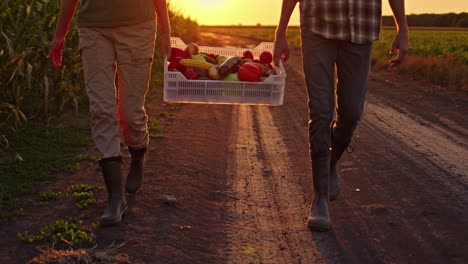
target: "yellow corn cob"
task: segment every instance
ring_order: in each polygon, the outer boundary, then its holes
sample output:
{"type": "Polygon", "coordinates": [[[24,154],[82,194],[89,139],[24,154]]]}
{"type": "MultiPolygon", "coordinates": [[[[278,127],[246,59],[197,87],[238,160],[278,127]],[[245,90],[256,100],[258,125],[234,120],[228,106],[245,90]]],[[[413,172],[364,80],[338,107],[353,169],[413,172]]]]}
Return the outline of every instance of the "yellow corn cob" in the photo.
{"type": "Polygon", "coordinates": [[[206,62],[205,58],[201,55],[193,55],[192,54],[191,59],[198,60],[204,62],[206,62]]]}
{"type": "Polygon", "coordinates": [[[199,68],[207,70],[208,69],[214,66],[213,64],[194,59],[181,59],[179,63],[184,66],[189,67],[199,68]]]}

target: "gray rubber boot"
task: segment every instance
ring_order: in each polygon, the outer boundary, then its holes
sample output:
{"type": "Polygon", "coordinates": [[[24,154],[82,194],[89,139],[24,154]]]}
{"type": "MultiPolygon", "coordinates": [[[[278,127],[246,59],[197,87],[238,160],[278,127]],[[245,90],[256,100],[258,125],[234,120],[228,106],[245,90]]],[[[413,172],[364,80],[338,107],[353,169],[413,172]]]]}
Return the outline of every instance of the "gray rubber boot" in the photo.
{"type": "Polygon", "coordinates": [[[131,163],[129,173],[127,177],[126,186],[126,191],[129,193],[135,193],[138,191],[141,186],[143,178],[143,168],[144,168],[146,148],[140,149],[137,150],[131,147],[129,147],[129,151],[131,155],[131,163]]]}
{"type": "Polygon", "coordinates": [[[101,218],[101,226],[111,226],[120,223],[124,214],[127,212],[127,204],[124,195],[123,191],[122,178],[122,157],[112,157],[110,158],[101,159],[99,162],[100,167],[101,167],[105,183],[108,194],[108,203],[106,208],[101,218]]]}
{"type": "Polygon", "coordinates": [[[308,218],[308,226],[311,230],[318,231],[326,231],[330,229],[330,220],[328,204],[329,204],[329,180],[330,156],[321,156],[319,157],[312,157],[313,182],[314,188],[314,198],[311,210],[311,214],[308,218]]]}

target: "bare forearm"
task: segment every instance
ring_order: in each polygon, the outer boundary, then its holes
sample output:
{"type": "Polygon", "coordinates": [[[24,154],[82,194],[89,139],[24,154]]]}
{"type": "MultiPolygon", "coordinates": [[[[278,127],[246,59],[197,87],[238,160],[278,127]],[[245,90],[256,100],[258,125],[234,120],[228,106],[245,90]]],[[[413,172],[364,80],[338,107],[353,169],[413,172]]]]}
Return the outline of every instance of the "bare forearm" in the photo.
{"type": "Polygon", "coordinates": [[[170,25],[167,7],[167,3],[166,0],[153,0],[154,7],[156,12],[159,25],[162,32],[170,35],[170,25]]]}
{"type": "Polygon", "coordinates": [[[67,33],[76,10],[79,0],[63,0],[61,6],[60,13],[58,21],[55,35],[55,39],[60,40],[64,40],[67,33]]]}
{"type": "Polygon", "coordinates": [[[405,13],[405,5],[404,7],[405,1],[403,0],[389,0],[389,3],[393,13],[395,22],[397,27],[397,30],[401,32],[407,32],[408,28],[405,13]]]}
{"type": "Polygon", "coordinates": [[[281,14],[279,24],[276,30],[276,34],[279,35],[285,35],[286,33],[287,27],[289,23],[290,18],[295,7],[297,3],[297,0],[283,0],[281,14]]]}

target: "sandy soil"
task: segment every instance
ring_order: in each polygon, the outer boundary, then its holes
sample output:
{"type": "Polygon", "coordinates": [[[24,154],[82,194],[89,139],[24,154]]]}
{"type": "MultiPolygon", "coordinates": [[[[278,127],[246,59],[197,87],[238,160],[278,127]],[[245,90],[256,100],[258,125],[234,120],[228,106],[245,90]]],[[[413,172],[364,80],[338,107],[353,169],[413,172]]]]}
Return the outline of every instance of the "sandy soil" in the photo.
{"type": "MultiPolygon", "coordinates": [[[[193,104],[183,104],[162,138],[151,142],[144,185],[139,193],[128,198],[131,212],[120,225],[108,228],[98,228],[94,231],[99,248],[104,248],[114,242],[128,242],[119,250],[122,263],[243,263],[303,263],[468,263],[467,207],[468,197],[468,116],[468,95],[402,77],[390,72],[371,74],[365,114],[352,143],[355,150],[352,154],[345,154],[340,164],[342,191],[340,199],[331,203],[332,231],[324,233],[310,232],[305,225],[313,193],[307,134],[307,102],[299,50],[292,50],[292,57],[285,67],[288,75],[284,105],[278,107],[193,104]],[[170,207],[158,199],[164,195],[174,195],[179,201],[170,207]]],[[[48,208],[33,208],[14,223],[3,224],[0,228],[0,263],[23,263],[39,254],[36,245],[26,245],[17,239],[16,232],[33,229],[59,218],[78,216],[88,222],[98,221],[104,204],[83,210],[75,208],[72,201],[51,202],[48,208]]],[[[84,166],[80,173],[41,187],[58,190],[75,183],[102,183],[99,171],[91,166],[84,166]]],[[[198,44],[213,46],[230,46],[240,42],[251,48],[256,43],[249,39],[224,38],[207,34],[198,44]]],[[[154,116],[160,108],[161,99],[152,99],[147,107],[154,116]]],[[[99,198],[104,199],[105,195],[102,191],[99,198]]]]}

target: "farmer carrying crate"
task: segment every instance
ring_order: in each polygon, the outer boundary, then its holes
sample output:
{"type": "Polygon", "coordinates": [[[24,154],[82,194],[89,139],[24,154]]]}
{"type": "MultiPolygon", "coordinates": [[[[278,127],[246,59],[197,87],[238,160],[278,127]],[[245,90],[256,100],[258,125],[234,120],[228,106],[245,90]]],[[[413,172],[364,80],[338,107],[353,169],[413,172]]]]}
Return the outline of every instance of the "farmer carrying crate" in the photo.
{"type": "MultiPolygon", "coordinates": [[[[124,196],[122,170],[121,172],[122,156],[120,145],[122,132],[124,142],[128,145],[132,159],[130,169],[125,186],[128,193],[135,193],[141,185],[143,174],[144,157],[149,140],[147,125],[148,118],[144,107],[145,95],[149,87],[149,81],[154,52],[156,27],[155,22],[155,11],[160,25],[160,47],[162,56],[170,57],[170,28],[166,0],[82,0],[78,12],[79,44],[83,65],[86,91],[89,98],[91,118],[92,137],[101,155],[100,164],[108,194],[108,204],[101,219],[101,224],[105,226],[117,224],[128,209],[124,196]],[[116,97],[116,87],[114,82],[116,72],[118,77],[118,92],[116,97]]],[[[63,49],[67,32],[80,0],[63,0],[55,36],[48,58],[56,69],[61,65],[63,49]]]]}
{"type": "MultiPolygon", "coordinates": [[[[300,12],[303,64],[306,84],[309,98],[309,130],[310,150],[313,174],[314,198],[308,222],[309,228],[320,231],[330,230],[330,220],[328,206],[329,200],[335,200],[339,193],[339,183],[337,167],[337,163],[343,153],[348,147],[362,114],[367,86],[372,42],[378,40],[380,34],[381,20],[381,0],[283,0],[280,22],[276,30],[274,57],[275,65],[282,59],[287,60],[289,53],[289,49],[286,37],[286,32],[290,17],[297,3],[300,2],[300,12]],[[335,109],[335,83],[334,79],[336,66],[338,80],[336,94],[337,98],[336,119],[332,122],[335,109]]],[[[394,16],[398,31],[391,49],[391,54],[398,54],[396,58],[390,62],[392,67],[402,63],[408,49],[408,30],[404,7],[404,0],[389,0],[394,16]]]]}

